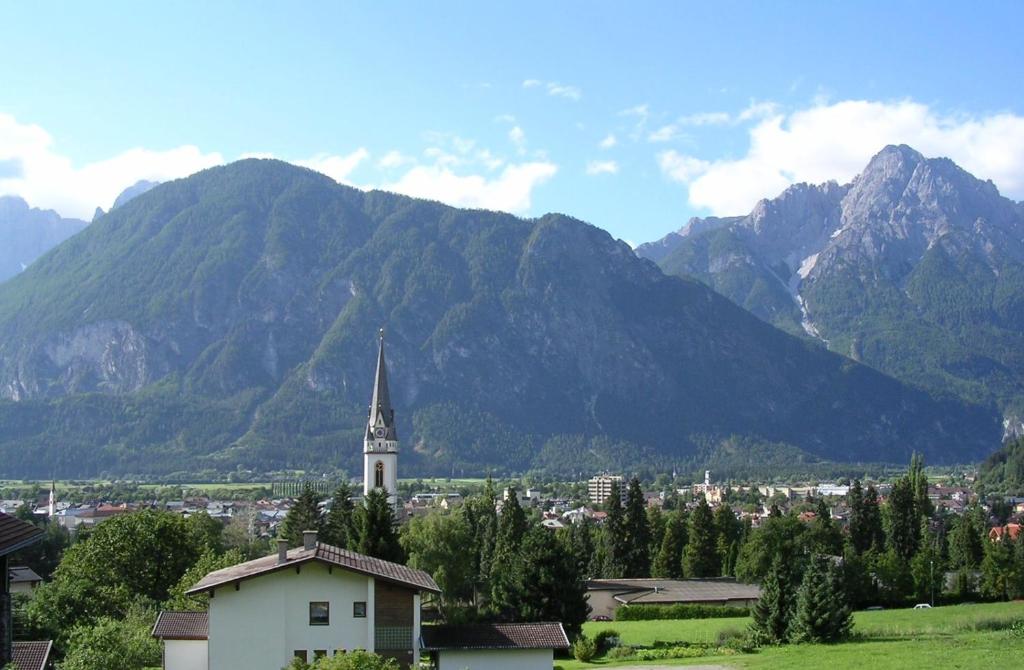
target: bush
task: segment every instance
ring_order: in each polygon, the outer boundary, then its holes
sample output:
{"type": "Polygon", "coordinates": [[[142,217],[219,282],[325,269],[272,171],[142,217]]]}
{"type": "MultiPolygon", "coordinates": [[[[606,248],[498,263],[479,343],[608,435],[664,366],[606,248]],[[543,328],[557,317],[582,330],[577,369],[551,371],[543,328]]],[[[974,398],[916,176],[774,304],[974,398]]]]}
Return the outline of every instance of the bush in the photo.
{"type": "Polygon", "coordinates": [[[636,651],[636,658],[641,661],[656,660],[678,659],[683,658],[696,658],[708,655],[709,651],[707,648],[696,646],[676,646],[656,649],[644,649],[636,651]]]}
{"type": "Polygon", "coordinates": [[[675,604],[673,605],[633,605],[619,607],[615,613],[615,619],[619,621],[629,621],[671,619],[693,619],[746,617],[750,615],[750,608],[744,607],[686,604],[675,604]]]}
{"type": "Polygon", "coordinates": [[[636,652],[634,648],[630,646],[618,646],[609,650],[607,654],[607,659],[621,660],[633,658],[636,652]]]}
{"type": "Polygon", "coordinates": [[[608,652],[611,649],[620,645],[620,636],[617,630],[611,629],[606,629],[597,633],[594,637],[594,642],[599,654],[608,652]]]}
{"type": "Polygon", "coordinates": [[[735,628],[727,628],[720,631],[717,636],[717,645],[722,649],[745,653],[751,653],[757,646],[754,642],[749,632],[735,628]]]}
{"type": "Polygon", "coordinates": [[[1024,638],[1024,619],[1014,622],[1008,629],[1011,636],[1018,638],[1024,638]]]}
{"type": "Polygon", "coordinates": [[[581,634],[574,643],[572,648],[575,659],[582,662],[591,662],[597,653],[597,646],[594,641],[581,634]]]}

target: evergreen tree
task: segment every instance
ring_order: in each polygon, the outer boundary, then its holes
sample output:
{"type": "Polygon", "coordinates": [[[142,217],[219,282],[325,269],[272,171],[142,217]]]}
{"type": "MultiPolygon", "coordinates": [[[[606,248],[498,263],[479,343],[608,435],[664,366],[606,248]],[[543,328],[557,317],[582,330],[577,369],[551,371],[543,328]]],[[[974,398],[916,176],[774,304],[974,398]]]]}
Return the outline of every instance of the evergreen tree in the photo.
{"type": "Polygon", "coordinates": [[[842,534],[832,520],[830,511],[823,498],[819,499],[816,508],[816,516],[804,537],[807,554],[816,554],[833,556],[842,555],[842,534]]]}
{"type": "Polygon", "coordinates": [[[309,482],[306,482],[300,495],[293,506],[289,510],[278,531],[278,538],[287,539],[290,547],[297,547],[303,545],[303,532],[309,530],[320,532],[322,528],[322,523],[318,507],[320,497],[309,482]]]}
{"type": "Polygon", "coordinates": [[[605,578],[623,578],[631,576],[632,569],[629,562],[631,549],[628,543],[625,514],[621,502],[619,490],[617,483],[612,483],[611,492],[605,503],[607,515],[605,526],[606,552],[604,574],[605,578]]]}
{"type": "Polygon", "coordinates": [[[847,499],[849,510],[848,528],[850,544],[857,554],[862,554],[871,548],[871,541],[866,528],[864,492],[860,480],[856,478],[848,494],[847,499]]]}
{"type": "Polygon", "coordinates": [[[916,552],[918,544],[918,535],[920,527],[915,500],[914,486],[909,476],[904,476],[895,482],[886,506],[886,526],[889,548],[895,552],[897,556],[908,562],[916,552]]]}
{"type": "Polygon", "coordinates": [[[717,540],[712,512],[705,499],[702,498],[697,506],[690,515],[688,533],[688,542],[684,552],[683,565],[684,574],[688,577],[698,578],[719,576],[720,568],[717,551],[717,540]]]}
{"type": "Polygon", "coordinates": [[[732,576],[734,572],[738,550],[740,536],[743,530],[742,524],[736,517],[729,505],[723,504],[716,509],[714,515],[714,523],[716,535],[716,550],[720,567],[720,576],[732,576]]]}
{"type": "Polygon", "coordinates": [[[650,576],[650,555],[649,550],[650,536],[643,493],[638,478],[633,477],[629,485],[625,510],[625,547],[627,551],[625,560],[629,570],[628,577],[645,578],[650,576]]]}
{"type": "Polygon", "coordinates": [[[521,559],[520,548],[527,526],[525,514],[518,501],[518,497],[514,488],[510,488],[509,493],[503,504],[501,513],[498,519],[497,534],[491,567],[490,580],[490,601],[488,608],[493,617],[500,621],[516,621],[520,602],[515,567],[521,559]]]}
{"type": "Polygon", "coordinates": [[[678,509],[668,515],[664,536],[652,568],[652,576],[657,577],[677,579],[682,578],[682,558],[684,549],[687,543],[687,518],[684,510],[678,509]]]}
{"type": "Polygon", "coordinates": [[[984,551],[984,558],[981,564],[981,577],[980,590],[982,595],[988,598],[1007,600],[1011,597],[1016,583],[1013,544],[1007,532],[1000,540],[987,542],[984,551]]]}
{"type": "Polygon", "coordinates": [[[647,508],[648,546],[648,552],[652,565],[660,549],[665,534],[667,523],[667,515],[657,506],[652,506],[647,508]]]}
{"type": "Polygon", "coordinates": [[[789,628],[794,606],[795,591],[790,571],[781,557],[775,557],[762,583],[761,596],[752,611],[753,621],[751,629],[754,640],[759,644],[782,644],[788,640],[789,628]]]}
{"type": "Polygon", "coordinates": [[[796,596],[796,607],[790,624],[789,637],[794,642],[836,642],[848,638],[852,628],[852,613],[845,594],[841,571],[833,561],[822,557],[813,557],[809,563],[796,596]]]}
{"type": "Polygon", "coordinates": [[[490,572],[497,534],[496,498],[492,480],[488,475],[483,492],[466,500],[463,506],[472,537],[472,542],[469,551],[469,557],[474,575],[474,592],[473,601],[479,611],[485,609],[490,593],[490,572]]]}
{"type": "Polygon", "coordinates": [[[968,513],[959,517],[949,535],[949,545],[948,550],[950,567],[957,570],[972,570],[977,568],[983,557],[983,548],[980,529],[975,526],[975,515],[968,513]]]}
{"type": "Polygon", "coordinates": [[[393,509],[388,500],[388,493],[383,489],[375,489],[364,497],[364,503],[358,513],[358,553],[379,558],[384,560],[401,563],[406,559],[396,531],[396,522],[393,509]]]}
{"type": "Polygon", "coordinates": [[[352,490],[347,478],[334,490],[331,508],[326,517],[322,532],[323,540],[327,543],[340,548],[348,548],[355,545],[357,541],[357,534],[355,526],[355,509],[351,499],[352,490]]]}
{"type": "Polygon", "coordinates": [[[863,526],[862,531],[868,548],[864,551],[872,550],[880,552],[885,550],[885,535],[882,520],[881,507],[877,490],[873,485],[869,485],[865,493],[862,511],[863,526]]]}
{"type": "Polygon", "coordinates": [[[928,480],[924,470],[924,459],[922,454],[915,452],[912,455],[908,476],[913,493],[915,513],[918,519],[929,518],[933,512],[933,507],[928,495],[928,480]]]}
{"type": "Polygon", "coordinates": [[[585,518],[580,521],[571,525],[562,535],[566,552],[575,562],[575,570],[582,579],[589,579],[597,576],[591,571],[594,550],[593,523],[585,518]]]}
{"type": "Polygon", "coordinates": [[[511,621],[558,621],[562,622],[570,639],[575,639],[580,633],[590,609],[586,599],[586,582],[577,570],[576,560],[556,540],[552,533],[537,525],[524,534],[518,559],[509,569],[515,575],[514,610],[511,621]]]}
{"type": "Polygon", "coordinates": [[[945,566],[940,549],[938,537],[929,530],[927,522],[923,522],[921,534],[922,541],[918,552],[911,561],[911,573],[914,583],[914,590],[916,598],[921,602],[931,602],[935,594],[942,594],[944,580],[945,566]]]}

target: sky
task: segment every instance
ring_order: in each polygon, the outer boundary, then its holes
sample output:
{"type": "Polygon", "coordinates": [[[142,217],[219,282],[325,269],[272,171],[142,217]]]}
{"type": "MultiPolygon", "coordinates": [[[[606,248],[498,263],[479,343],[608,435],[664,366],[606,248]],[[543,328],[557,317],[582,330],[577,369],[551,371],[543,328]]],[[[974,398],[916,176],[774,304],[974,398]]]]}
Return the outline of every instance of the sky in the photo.
{"type": "Polygon", "coordinates": [[[1016,200],[1024,200],[1023,2],[901,2],[452,2],[204,3],[181,0],[171,3],[0,3],[0,194],[21,195],[32,205],[87,219],[138,179],[165,181],[245,157],[275,157],[320,171],[347,185],[395,191],[463,206],[509,211],[527,218],[558,211],[597,225],[633,245],[659,238],[694,216],[746,214],[759,198],[774,197],[793,182],[850,181],[885,144],[907,143],[929,156],[948,156],[1016,200]]]}

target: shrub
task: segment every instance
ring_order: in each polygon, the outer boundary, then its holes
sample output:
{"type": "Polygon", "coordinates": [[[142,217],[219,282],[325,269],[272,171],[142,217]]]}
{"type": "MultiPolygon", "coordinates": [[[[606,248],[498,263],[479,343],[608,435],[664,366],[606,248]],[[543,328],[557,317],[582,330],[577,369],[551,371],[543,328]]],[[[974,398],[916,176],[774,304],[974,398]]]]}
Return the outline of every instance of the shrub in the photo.
{"type": "Polygon", "coordinates": [[[581,634],[574,643],[572,648],[575,659],[582,662],[591,662],[596,655],[597,651],[597,646],[594,641],[581,634]]]}
{"type": "Polygon", "coordinates": [[[611,629],[605,629],[597,633],[594,637],[594,642],[597,649],[598,653],[605,653],[611,649],[620,645],[620,636],[617,630],[611,629]]]}
{"type": "Polygon", "coordinates": [[[676,646],[657,649],[644,649],[636,651],[636,656],[637,660],[645,661],[652,660],[662,660],[684,658],[696,658],[708,655],[708,649],[697,646],[676,646]]]}
{"type": "Polygon", "coordinates": [[[1024,619],[1013,622],[1009,629],[1008,629],[1011,636],[1018,638],[1024,638],[1024,619]]]}
{"type": "Polygon", "coordinates": [[[655,620],[660,619],[693,619],[746,617],[750,615],[750,608],[744,607],[684,604],[675,604],[673,605],[633,605],[619,607],[615,613],[615,619],[621,621],[655,620]]]}
{"type": "Polygon", "coordinates": [[[607,659],[622,660],[633,658],[636,652],[634,648],[630,646],[618,646],[609,650],[607,654],[607,659]]]}

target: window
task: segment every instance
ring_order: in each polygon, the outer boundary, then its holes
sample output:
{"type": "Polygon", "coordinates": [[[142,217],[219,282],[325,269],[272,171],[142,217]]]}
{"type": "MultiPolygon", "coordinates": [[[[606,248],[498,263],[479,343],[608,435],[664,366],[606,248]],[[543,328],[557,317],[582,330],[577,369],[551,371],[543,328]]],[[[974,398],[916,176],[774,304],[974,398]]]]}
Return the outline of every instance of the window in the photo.
{"type": "Polygon", "coordinates": [[[353,603],[353,617],[360,618],[366,618],[366,601],[358,601],[353,603]]]}
{"type": "Polygon", "coordinates": [[[329,602],[309,602],[309,625],[329,625],[330,621],[329,612],[329,602]]]}
{"type": "Polygon", "coordinates": [[[378,461],[375,466],[375,488],[384,488],[384,466],[382,462],[378,461]]]}
{"type": "Polygon", "coordinates": [[[307,650],[294,650],[294,657],[301,659],[304,663],[307,662],[307,650]]]}
{"type": "Polygon", "coordinates": [[[327,650],[321,649],[319,650],[315,650],[314,653],[314,660],[326,657],[327,655],[327,650]]]}

